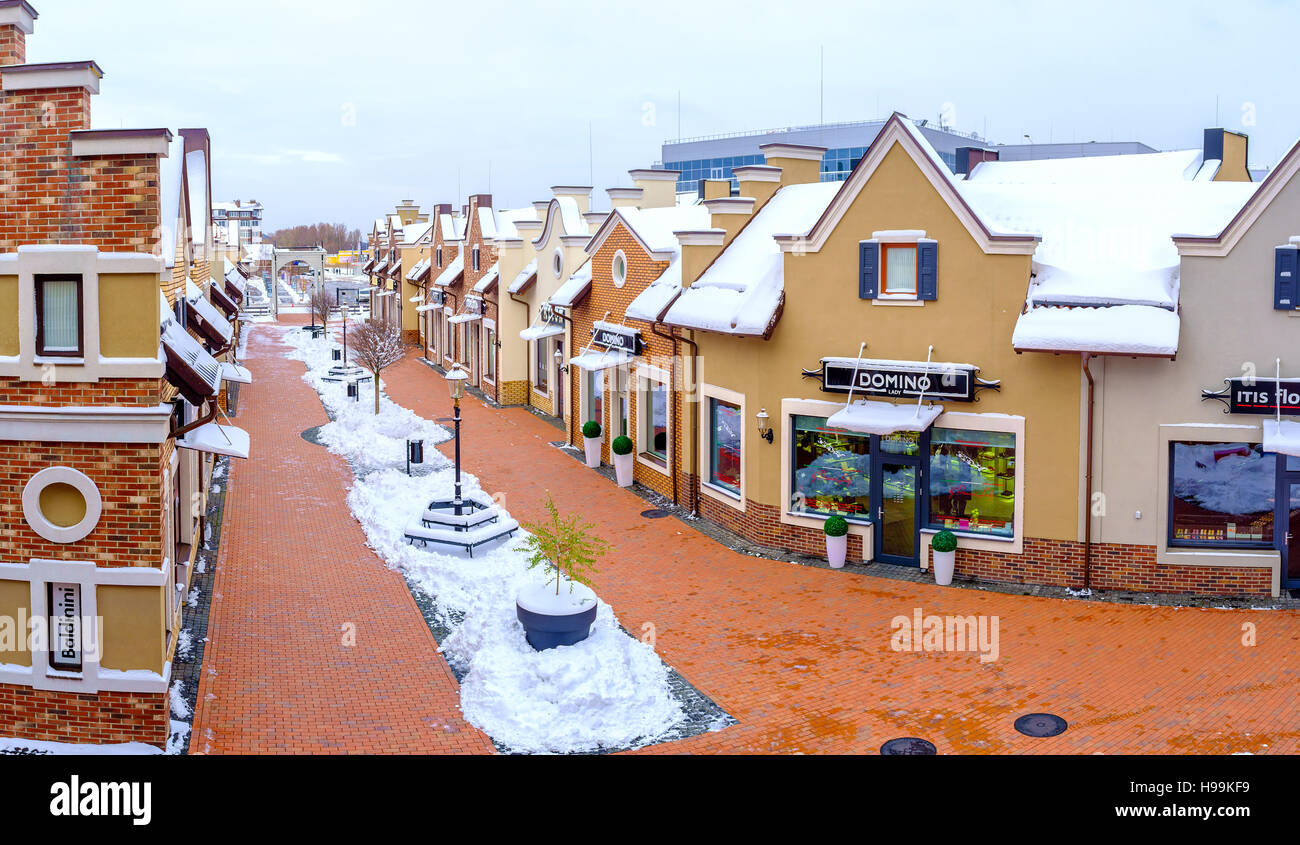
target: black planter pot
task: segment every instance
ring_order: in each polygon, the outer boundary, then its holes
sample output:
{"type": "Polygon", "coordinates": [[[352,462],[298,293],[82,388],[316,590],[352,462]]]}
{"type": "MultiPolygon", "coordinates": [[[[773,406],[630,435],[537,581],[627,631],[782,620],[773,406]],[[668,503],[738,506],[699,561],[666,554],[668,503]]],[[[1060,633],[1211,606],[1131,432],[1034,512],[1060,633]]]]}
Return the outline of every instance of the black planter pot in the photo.
{"type": "Polygon", "coordinates": [[[528,610],[517,603],[517,617],[525,629],[527,642],[536,650],[540,651],[560,646],[573,645],[587,638],[597,613],[597,604],[593,601],[590,606],[575,613],[560,615],[544,614],[528,610]]]}

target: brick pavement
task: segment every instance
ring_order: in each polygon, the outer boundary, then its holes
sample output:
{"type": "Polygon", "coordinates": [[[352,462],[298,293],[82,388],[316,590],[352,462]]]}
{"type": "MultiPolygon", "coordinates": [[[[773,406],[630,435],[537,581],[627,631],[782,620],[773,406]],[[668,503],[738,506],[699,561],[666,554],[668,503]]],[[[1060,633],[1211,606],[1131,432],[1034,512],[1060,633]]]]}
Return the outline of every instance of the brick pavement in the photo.
{"type": "Polygon", "coordinates": [[[400,575],[384,566],[366,545],[362,528],[348,515],[344,498],[353,476],[345,462],[301,438],[302,430],[328,421],[316,393],[301,378],[305,365],[284,358],[277,327],[256,325],[245,357],[255,381],[241,390],[238,424],[250,432],[253,446],[249,461],[231,461],[223,529],[214,582],[209,632],[190,746],[191,753],[492,753],[491,741],[460,717],[458,686],[400,575]],[[347,624],[355,624],[355,646],[343,643],[347,624]]]}
{"type": "MultiPolygon", "coordinates": [[[[562,434],[521,408],[492,409],[473,399],[463,402],[465,467],[489,490],[504,491],[511,514],[525,520],[539,517],[541,496],[549,488],[562,510],[581,510],[613,545],[595,583],[629,631],[653,623],[661,656],[740,721],[726,730],[645,749],[658,753],[875,752],[890,737],[919,736],[934,741],[940,753],[1204,753],[1300,751],[1300,618],[1292,611],[1185,609],[1020,596],[889,580],[755,558],[729,550],[675,519],[648,520],[638,515],[648,504],[548,445],[562,434]],[[1000,660],[985,664],[973,653],[897,653],[890,649],[891,619],[917,609],[940,615],[994,614],[1000,618],[1000,660]],[[1059,737],[1033,740],[1013,731],[1015,717],[1044,710],[1067,718],[1071,727],[1059,737]],[[1242,646],[1244,623],[1256,625],[1258,645],[1242,646]]],[[[412,356],[384,373],[390,397],[427,418],[449,416],[451,404],[441,377],[412,356]]]]}

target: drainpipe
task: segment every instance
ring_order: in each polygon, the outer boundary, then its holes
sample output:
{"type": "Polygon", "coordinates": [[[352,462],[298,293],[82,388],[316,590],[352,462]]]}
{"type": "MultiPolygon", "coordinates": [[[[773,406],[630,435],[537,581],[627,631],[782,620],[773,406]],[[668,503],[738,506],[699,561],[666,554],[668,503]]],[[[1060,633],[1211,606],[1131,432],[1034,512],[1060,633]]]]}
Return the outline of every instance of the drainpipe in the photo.
{"type": "MultiPolygon", "coordinates": [[[[678,343],[681,338],[670,332],[666,333],[659,329],[660,323],[656,322],[651,324],[651,330],[655,335],[669,339],[672,343],[673,360],[671,377],[675,386],[677,373],[678,343]]],[[[680,506],[680,489],[678,459],[677,450],[674,449],[670,468],[672,476],[673,494],[673,503],[680,506]]],[[[674,416],[680,426],[680,413],[674,416]]]]}
{"type": "Polygon", "coordinates": [[[1085,506],[1084,569],[1083,590],[1090,590],[1090,582],[1092,522],[1091,508],[1093,480],[1094,422],[1095,387],[1094,377],[1090,370],[1091,353],[1082,353],[1082,367],[1088,386],[1086,435],[1085,506]]]}
{"type": "MultiPolygon", "coordinates": [[[[698,407],[692,416],[690,437],[692,460],[691,474],[696,479],[691,489],[691,516],[698,516],[699,494],[699,468],[700,460],[699,439],[700,411],[698,407]]],[[[697,361],[699,356],[698,345],[694,340],[678,334],[674,331],[674,335],[679,341],[690,345],[692,352],[692,361],[697,361]]],[[[695,396],[698,385],[697,370],[693,363],[691,370],[693,382],[691,386],[691,395],[695,396]]]]}
{"type": "MultiPolygon", "coordinates": [[[[528,387],[526,391],[525,404],[531,405],[531,380],[528,376],[530,370],[531,360],[529,353],[529,344],[524,342],[525,362],[524,374],[528,387]]],[[[517,294],[507,290],[508,295],[511,300],[524,306],[526,314],[525,327],[531,327],[531,306],[527,300],[519,299],[517,294]]]]}

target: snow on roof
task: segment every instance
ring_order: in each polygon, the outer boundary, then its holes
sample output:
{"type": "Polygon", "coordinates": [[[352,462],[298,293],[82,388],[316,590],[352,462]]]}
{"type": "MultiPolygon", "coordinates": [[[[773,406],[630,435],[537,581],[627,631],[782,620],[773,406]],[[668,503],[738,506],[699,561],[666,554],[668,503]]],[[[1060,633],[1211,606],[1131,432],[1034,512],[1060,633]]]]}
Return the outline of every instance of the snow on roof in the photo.
{"type": "Polygon", "coordinates": [[[407,280],[415,281],[429,268],[432,258],[426,257],[417,262],[411,270],[406,275],[407,280]]]}
{"type": "Polygon", "coordinates": [[[536,245],[540,245],[549,239],[556,220],[560,220],[561,230],[561,235],[590,235],[590,230],[576,199],[570,196],[561,196],[552,199],[548,208],[544,228],[532,242],[536,245]],[[558,213],[553,209],[558,209],[558,213]]]}
{"type": "Polygon", "coordinates": [[[439,223],[444,241],[457,241],[463,239],[465,230],[466,218],[456,217],[448,213],[438,214],[439,223]]]}
{"type": "Polygon", "coordinates": [[[189,189],[191,241],[198,244],[205,244],[211,216],[207,192],[207,176],[206,153],[202,150],[195,150],[185,155],[185,164],[189,189]]]}
{"type": "Polygon", "coordinates": [[[711,224],[711,216],[706,206],[695,204],[641,209],[630,207],[616,209],[610,213],[611,219],[617,216],[629,227],[652,252],[667,253],[679,253],[680,246],[674,233],[678,231],[708,228],[711,224]]]}
{"type": "Polygon", "coordinates": [[[1171,357],[1177,352],[1180,323],[1179,314],[1164,308],[1140,305],[1121,305],[1110,307],[1039,307],[1019,316],[1012,338],[1013,349],[1024,351],[1083,352],[1171,357]]]}
{"type": "Polygon", "coordinates": [[[569,308],[582,299],[589,290],[592,282],[592,267],[589,259],[583,265],[573,272],[570,276],[552,295],[548,300],[550,304],[569,308]]]}
{"type": "Polygon", "coordinates": [[[427,222],[421,223],[417,222],[411,224],[403,229],[402,245],[415,245],[429,235],[432,229],[432,222],[427,222]]]}
{"type": "Polygon", "coordinates": [[[479,208],[481,235],[483,239],[506,238],[518,238],[518,232],[513,223],[520,220],[537,220],[536,212],[532,205],[524,208],[499,210],[494,210],[490,208],[479,208]]]}
{"type": "Polygon", "coordinates": [[[181,203],[184,180],[184,137],[177,134],[172,142],[168,157],[160,162],[160,182],[161,224],[159,228],[159,248],[166,268],[174,267],[178,233],[176,228],[184,224],[181,220],[181,203]]]}
{"type": "Polygon", "coordinates": [[[1194,179],[1202,165],[1202,154],[1199,149],[1155,153],[1010,161],[988,161],[977,164],[966,181],[979,183],[1020,184],[1113,184],[1166,183],[1194,179]]]}
{"type": "Polygon", "coordinates": [[[463,255],[458,255],[453,261],[444,268],[442,272],[433,282],[436,286],[445,287],[454,283],[456,279],[463,275],[464,267],[463,255]]]}
{"type": "Polygon", "coordinates": [[[537,261],[535,257],[518,273],[507,289],[509,294],[517,294],[529,286],[530,280],[535,279],[537,271],[537,261]]]}
{"type": "Polygon", "coordinates": [[[784,289],[784,255],[774,236],[780,234],[801,234],[807,232],[820,217],[840,188],[842,183],[829,182],[791,185],[778,190],[696,281],[684,290],[668,310],[664,322],[683,327],[733,334],[764,335],[769,330],[784,289]]]}
{"type": "Polygon", "coordinates": [[[494,263],[487,272],[473,287],[473,292],[481,294],[487,292],[496,284],[499,278],[499,263],[494,263]]]}

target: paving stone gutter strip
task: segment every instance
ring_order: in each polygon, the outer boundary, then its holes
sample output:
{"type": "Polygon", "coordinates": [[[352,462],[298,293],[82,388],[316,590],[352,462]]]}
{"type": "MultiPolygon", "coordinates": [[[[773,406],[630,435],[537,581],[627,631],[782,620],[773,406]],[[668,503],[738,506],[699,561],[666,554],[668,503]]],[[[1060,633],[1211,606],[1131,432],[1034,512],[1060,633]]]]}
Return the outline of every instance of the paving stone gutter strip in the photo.
{"type": "Polygon", "coordinates": [[[172,722],[183,722],[191,728],[182,742],[173,734],[168,744],[179,754],[188,754],[192,737],[192,728],[207,637],[213,583],[218,557],[226,492],[230,482],[231,458],[219,455],[214,465],[204,521],[204,534],[196,556],[190,583],[190,593],[185,596],[181,614],[180,637],[172,665],[172,684],[182,681],[181,695],[188,706],[188,715],[182,719],[171,713],[172,722]],[[190,596],[196,597],[191,605],[190,596]]]}

